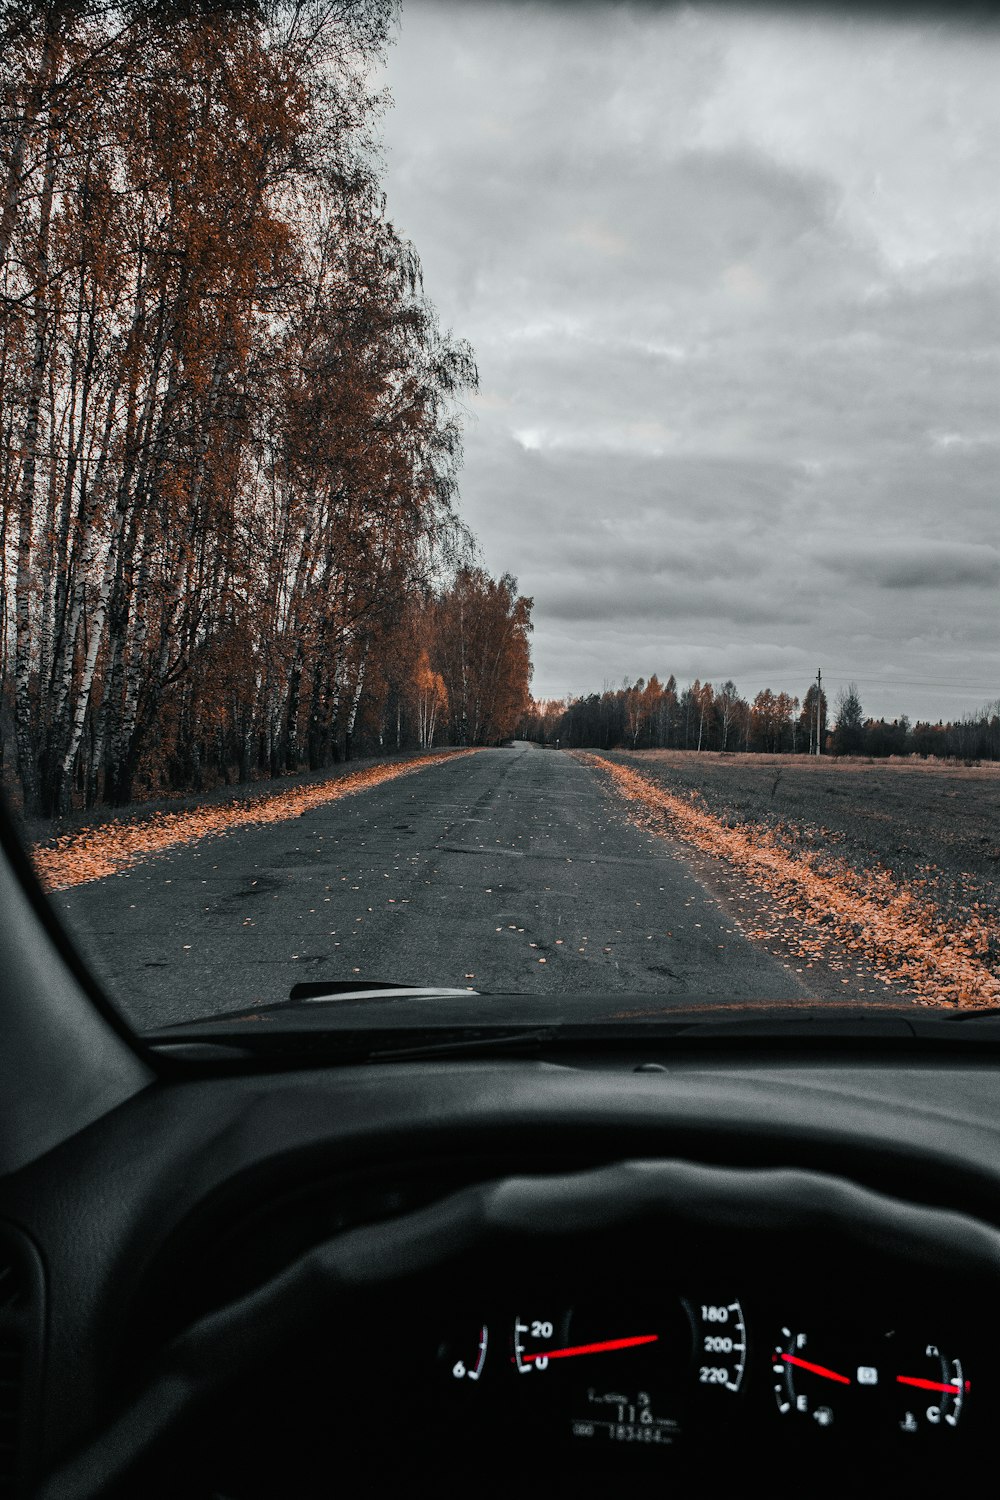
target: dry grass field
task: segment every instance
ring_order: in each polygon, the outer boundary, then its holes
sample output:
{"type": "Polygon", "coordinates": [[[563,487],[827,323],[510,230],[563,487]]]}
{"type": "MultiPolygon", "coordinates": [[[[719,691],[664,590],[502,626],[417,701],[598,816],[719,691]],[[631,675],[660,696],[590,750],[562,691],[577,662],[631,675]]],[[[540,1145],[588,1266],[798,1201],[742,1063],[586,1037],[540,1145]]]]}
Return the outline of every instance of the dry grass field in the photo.
{"type": "Polygon", "coordinates": [[[977,1004],[1000,1002],[1000,765],[965,766],[931,761],[886,761],[655,751],[604,754],[624,794],[655,808],[668,831],[734,863],[778,895],[786,907],[798,899],[791,887],[802,888],[797,916],[820,931],[831,922],[873,960],[882,975],[918,994],[952,1003],[977,1004]]]}

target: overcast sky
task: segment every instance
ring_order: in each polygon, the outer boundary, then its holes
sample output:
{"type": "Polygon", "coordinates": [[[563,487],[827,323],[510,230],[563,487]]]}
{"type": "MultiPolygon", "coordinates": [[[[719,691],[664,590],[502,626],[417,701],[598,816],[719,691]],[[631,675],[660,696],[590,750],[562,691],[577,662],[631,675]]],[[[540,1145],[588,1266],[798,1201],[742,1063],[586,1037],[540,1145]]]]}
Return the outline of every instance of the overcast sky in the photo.
{"type": "Polygon", "coordinates": [[[901,22],[702,7],[530,5],[403,0],[402,26],[386,67],[394,102],[383,126],[389,214],[422,256],[426,288],[446,327],[473,344],[482,380],[467,423],[460,503],[492,572],[511,571],[534,600],[535,696],[580,694],[654,672],[803,694],[820,665],[833,699],[842,681],[856,679],[867,713],[951,718],[1000,696],[1000,36],[913,18],[901,22]]]}

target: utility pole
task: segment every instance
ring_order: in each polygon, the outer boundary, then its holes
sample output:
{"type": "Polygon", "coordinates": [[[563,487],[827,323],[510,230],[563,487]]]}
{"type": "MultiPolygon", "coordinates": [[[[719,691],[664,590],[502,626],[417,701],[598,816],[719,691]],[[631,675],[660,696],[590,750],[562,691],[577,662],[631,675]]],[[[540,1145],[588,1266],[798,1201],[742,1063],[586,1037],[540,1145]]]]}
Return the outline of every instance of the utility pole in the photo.
{"type": "Polygon", "coordinates": [[[822,711],[822,682],[821,669],[818,669],[816,684],[817,688],[815,716],[815,747],[814,754],[818,756],[822,754],[821,739],[822,711]]]}

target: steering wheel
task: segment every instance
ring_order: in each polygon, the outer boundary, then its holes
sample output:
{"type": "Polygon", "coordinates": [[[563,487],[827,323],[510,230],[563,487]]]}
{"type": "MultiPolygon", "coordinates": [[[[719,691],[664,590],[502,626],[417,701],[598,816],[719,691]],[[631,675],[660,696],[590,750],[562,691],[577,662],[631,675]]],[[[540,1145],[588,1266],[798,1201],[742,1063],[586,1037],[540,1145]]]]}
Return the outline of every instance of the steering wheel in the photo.
{"type": "Polygon", "coordinates": [[[996,1278],[1000,1270],[1000,1231],[958,1212],[906,1202],[834,1176],[795,1169],[737,1169],[673,1160],[628,1160],[586,1171],[550,1176],[513,1176],[468,1187],[403,1217],[344,1232],[308,1250],[260,1288],[195,1322],[165,1347],[148,1379],[99,1433],[49,1475],[38,1492],[39,1500],[93,1500],[123,1490],[181,1426],[227,1386],[251,1360],[258,1362],[291,1338],[308,1332],[319,1306],[335,1306],[368,1290],[438,1267],[467,1252],[504,1246],[512,1251],[576,1235],[656,1227],[677,1232],[766,1234],[803,1230],[936,1271],[996,1278]]]}

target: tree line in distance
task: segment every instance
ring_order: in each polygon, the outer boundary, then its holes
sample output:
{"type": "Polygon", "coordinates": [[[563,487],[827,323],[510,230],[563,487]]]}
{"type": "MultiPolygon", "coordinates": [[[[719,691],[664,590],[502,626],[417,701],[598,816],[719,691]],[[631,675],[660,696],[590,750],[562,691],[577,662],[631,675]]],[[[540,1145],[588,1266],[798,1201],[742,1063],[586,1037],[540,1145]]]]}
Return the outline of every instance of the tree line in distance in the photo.
{"type": "Polygon", "coordinates": [[[825,693],[812,683],[802,699],[764,688],[749,702],[730,679],[718,689],[697,679],[681,690],[673,674],[663,683],[656,676],[568,700],[533,701],[518,730],[524,738],[568,748],[672,749],[797,754],[826,754],[877,757],[918,755],[971,760],[1000,760],[1000,700],[954,723],[874,719],[865,715],[856,684],[851,683],[838,694],[831,720],[825,693]]]}

